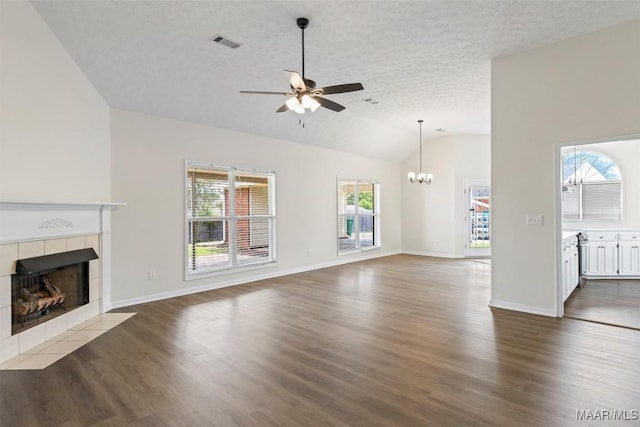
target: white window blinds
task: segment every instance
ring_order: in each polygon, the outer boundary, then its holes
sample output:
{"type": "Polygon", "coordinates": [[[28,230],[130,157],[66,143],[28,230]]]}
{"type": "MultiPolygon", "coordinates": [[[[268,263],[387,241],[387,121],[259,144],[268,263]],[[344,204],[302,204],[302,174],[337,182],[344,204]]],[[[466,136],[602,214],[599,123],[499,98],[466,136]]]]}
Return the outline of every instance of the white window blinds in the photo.
{"type": "Polygon", "coordinates": [[[582,184],[582,220],[619,221],[622,219],[621,206],[621,183],[608,181],[606,182],[600,182],[586,183],[582,184]]]}
{"type": "Polygon", "coordinates": [[[187,276],[236,268],[244,266],[275,262],[275,229],[274,194],[275,176],[273,172],[264,172],[231,168],[224,168],[201,164],[187,163],[186,192],[186,233],[187,247],[186,262],[187,276]]]}
{"type": "Polygon", "coordinates": [[[563,220],[574,221],[614,221],[618,222],[622,220],[622,185],[620,181],[602,181],[598,182],[588,182],[567,186],[568,191],[563,191],[562,196],[562,214],[563,220]]]}

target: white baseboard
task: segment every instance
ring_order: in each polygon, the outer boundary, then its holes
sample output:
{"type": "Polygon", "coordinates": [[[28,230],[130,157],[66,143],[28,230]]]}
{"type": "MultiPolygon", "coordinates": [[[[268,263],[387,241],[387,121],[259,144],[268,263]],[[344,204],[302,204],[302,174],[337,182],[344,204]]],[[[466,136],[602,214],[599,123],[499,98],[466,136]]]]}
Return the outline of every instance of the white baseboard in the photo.
{"type": "Polygon", "coordinates": [[[465,258],[461,256],[456,256],[455,254],[445,253],[428,252],[414,251],[409,251],[405,250],[400,253],[411,255],[424,256],[432,257],[447,258],[456,259],[461,258],[465,258]]]}
{"type": "Polygon", "coordinates": [[[369,251],[360,253],[357,257],[343,258],[330,262],[274,272],[264,274],[260,274],[192,287],[184,288],[117,301],[112,301],[110,305],[110,309],[120,308],[138,304],[161,300],[186,295],[242,284],[309,271],[377,258],[400,254],[403,252],[401,250],[387,252],[369,251]]]}
{"type": "Polygon", "coordinates": [[[524,305],[510,302],[491,299],[489,305],[490,307],[510,310],[545,316],[552,317],[557,317],[557,313],[554,310],[540,307],[524,305]]]}

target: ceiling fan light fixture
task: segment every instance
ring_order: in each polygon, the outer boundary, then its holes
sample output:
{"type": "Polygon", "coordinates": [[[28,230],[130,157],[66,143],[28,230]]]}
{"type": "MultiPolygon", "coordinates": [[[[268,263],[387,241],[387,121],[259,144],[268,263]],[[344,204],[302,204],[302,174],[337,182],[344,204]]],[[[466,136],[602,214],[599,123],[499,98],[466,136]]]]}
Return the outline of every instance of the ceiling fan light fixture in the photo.
{"type": "Polygon", "coordinates": [[[301,105],[300,104],[297,98],[298,97],[293,96],[286,101],[286,104],[289,109],[293,111],[296,111],[297,107],[301,105]]]}
{"type": "Polygon", "coordinates": [[[314,111],[319,107],[320,107],[320,103],[318,102],[309,95],[307,94],[306,94],[302,96],[301,101],[302,106],[309,109],[313,112],[314,111]]]}
{"type": "Polygon", "coordinates": [[[307,18],[301,17],[296,22],[301,31],[302,47],[302,76],[295,71],[285,70],[289,75],[289,82],[292,92],[258,91],[240,91],[240,93],[251,94],[280,95],[290,96],[291,98],[286,101],[284,105],[277,109],[275,113],[281,113],[290,110],[303,115],[308,108],[312,112],[321,107],[337,112],[344,110],[344,106],[323,97],[318,97],[319,101],[313,97],[319,95],[328,95],[358,91],[364,89],[361,83],[353,83],[328,86],[320,88],[316,88],[316,82],[305,77],[305,53],[304,30],[308,27],[309,21],[307,18]]]}

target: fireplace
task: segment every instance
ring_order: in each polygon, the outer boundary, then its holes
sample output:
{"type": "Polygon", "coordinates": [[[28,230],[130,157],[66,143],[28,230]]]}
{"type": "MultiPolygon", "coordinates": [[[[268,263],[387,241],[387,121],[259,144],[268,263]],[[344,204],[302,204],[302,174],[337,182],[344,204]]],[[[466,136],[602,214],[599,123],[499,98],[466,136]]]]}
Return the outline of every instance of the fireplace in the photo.
{"type": "Polygon", "coordinates": [[[0,200],[0,363],[27,352],[48,340],[52,339],[94,317],[111,309],[111,211],[124,204],[105,202],[53,202],[0,200]],[[60,259],[85,248],[92,250],[87,266],[87,259],[65,261],[60,259]],[[12,296],[17,281],[27,282],[20,285],[25,291],[19,290],[21,297],[12,296]],[[37,266],[30,265],[27,260],[39,259],[37,266]],[[72,283],[74,287],[68,289],[66,283],[72,283]]]}
{"type": "Polygon", "coordinates": [[[12,335],[16,334],[61,315],[67,311],[89,303],[90,278],[89,273],[89,260],[98,259],[96,252],[91,248],[77,250],[30,258],[16,260],[16,273],[11,276],[11,305],[12,309],[11,324],[12,335]]]}

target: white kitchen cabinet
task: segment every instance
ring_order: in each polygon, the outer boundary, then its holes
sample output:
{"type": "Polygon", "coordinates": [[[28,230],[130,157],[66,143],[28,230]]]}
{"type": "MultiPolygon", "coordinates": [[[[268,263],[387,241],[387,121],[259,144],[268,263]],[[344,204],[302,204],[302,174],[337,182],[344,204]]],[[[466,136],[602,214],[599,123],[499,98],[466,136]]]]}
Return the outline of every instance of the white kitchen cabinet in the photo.
{"type": "Polygon", "coordinates": [[[578,251],[577,246],[577,238],[573,237],[563,241],[562,262],[563,262],[562,269],[562,290],[563,300],[567,299],[578,285],[579,281],[578,251]]]}
{"type": "Polygon", "coordinates": [[[588,237],[588,242],[582,245],[582,250],[583,256],[582,260],[583,268],[583,275],[590,277],[640,277],[640,231],[626,231],[590,231],[586,233],[588,237]]]}
{"type": "Polygon", "coordinates": [[[619,241],[619,276],[640,276],[640,242],[628,241],[619,241]]]}
{"type": "Polygon", "coordinates": [[[603,241],[593,242],[589,241],[583,248],[586,252],[586,276],[618,276],[618,245],[616,241],[603,241]]]}

